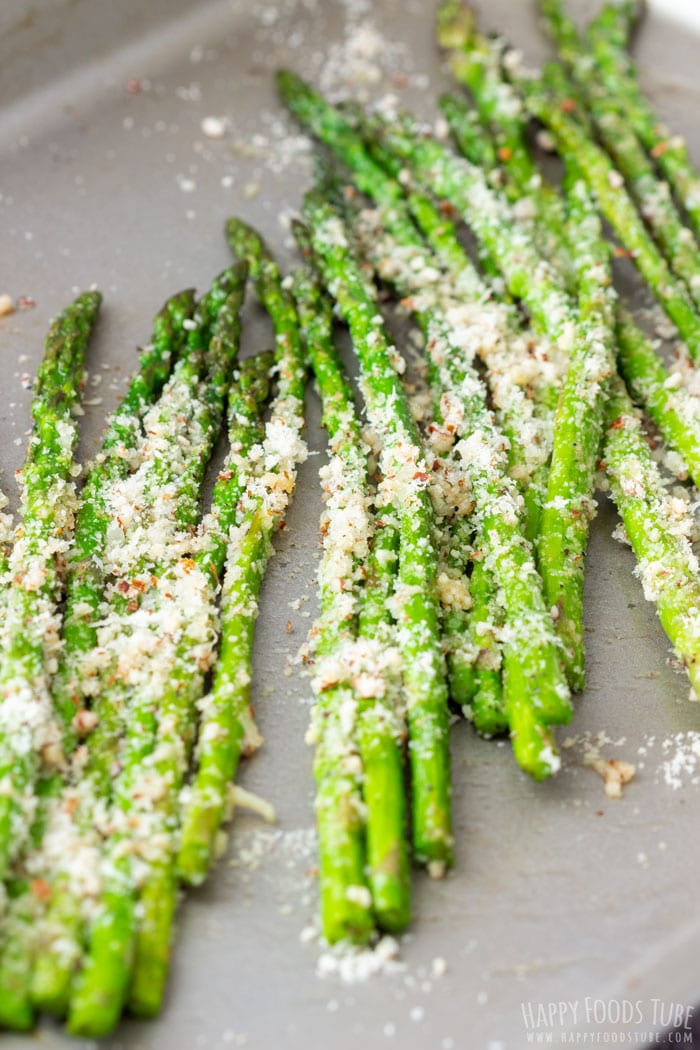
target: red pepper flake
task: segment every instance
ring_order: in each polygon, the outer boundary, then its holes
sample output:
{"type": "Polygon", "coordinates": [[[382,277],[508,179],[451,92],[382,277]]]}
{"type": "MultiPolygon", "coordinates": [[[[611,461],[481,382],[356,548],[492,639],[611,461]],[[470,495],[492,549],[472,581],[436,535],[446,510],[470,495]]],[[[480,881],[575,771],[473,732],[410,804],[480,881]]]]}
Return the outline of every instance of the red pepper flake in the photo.
{"type": "Polygon", "coordinates": [[[134,598],[129,600],[127,607],[127,611],[130,613],[134,613],[138,610],[139,606],[138,601],[134,598]]]}
{"type": "Polygon", "coordinates": [[[184,572],[188,574],[195,568],[195,560],[189,557],[181,559],[180,563],[184,572]]]}
{"type": "Polygon", "coordinates": [[[51,888],[48,882],[41,878],[36,878],[31,881],[30,885],[30,889],[33,896],[42,901],[46,901],[50,899],[51,895],[51,888]]]}
{"type": "Polygon", "coordinates": [[[616,246],[613,251],[614,256],[617,258],[626,258],[633,259],[637,256],[635,251],[618,246],[616,246]]]}
{"type": "Polygon", "coordinates": [[[654,159],[664,155],[670,148],[670,144],[667,140],[663,140],[656,143],[649,152],[654,159]]]}
{"type": "Polygon", "coordinates": [[[512,158],[513,152],[510,147],[505,146],[499,148],[497,152],[498,159],[502,162],[506,162],[512,158]]]}
{"type": "Polygon", "coordinates": [[[427,473],[418,471],[414,473],[413,478],[414,481],[418,481],[426,483],[430,480],[430,475],[427,473]]]}
{"type": "Polygon", "coordinates": [[[64,811],[71,817],[76,811],[79,805],[79,801],[77,797],[74,796],[67,799],[63,807],[64,811]]]}
{"type": "Polygon", "coordinates": [[[567,98],[562,101],[560,107],[562,112],[567,113],[571,113],[575,111],[577,107],[576,101],[572,98],[567,98]]]}
{"type": "Polygon", "coordinates": [[[454,205],[446,201],[441,201],[438,206],[439,211],[448,218],[452,219],[456,217],[458,213],[454,205]]]}
{"type": "Polygon", "coordinates": [[[285,630],[287,634],[291,634],[292,632],[292,625],[291,620],[287,620],[285,627],[285,630]]]}
{"type": "Polygon", "coordinates": [[[140,94],[142,87],[140,78],[136,77],[132,77],[127,80],[125,85],[125,89],[128,94],[133,95],[140,94]]]}
{"type": "Polygon", "coordinates": [[[625,424],[624,417],[619,416],[611,423],[609,429],[612,430],[619,430],[624,428],[625,424]]]}
{"type": "Polygon", "coordinates": [[[128,593],[129,589],[129,583],[125,580],[120,580],[116,586],[117,591],[123,594],[128,593]]]}
{"type": "Polygon", "coordinates": [[[29,296],[20,296],[17,300],[17,307],[20,311],[32,309],[37,305],[33,297],[29,296]]]}

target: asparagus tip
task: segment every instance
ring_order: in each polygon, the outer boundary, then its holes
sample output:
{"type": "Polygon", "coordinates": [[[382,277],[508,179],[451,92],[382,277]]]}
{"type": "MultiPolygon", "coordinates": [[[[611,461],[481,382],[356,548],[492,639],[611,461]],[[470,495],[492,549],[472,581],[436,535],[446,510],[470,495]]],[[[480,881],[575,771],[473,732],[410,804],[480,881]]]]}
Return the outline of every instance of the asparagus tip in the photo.
{"type": "Polygon", "coordinates": [[[473,34],[475,27],[475,17],[473,9],[463,0],[447,0],[438,8],[437,23],[437,40],[440,47],[447,50],[459,49],[467,46],[473,34]]]}

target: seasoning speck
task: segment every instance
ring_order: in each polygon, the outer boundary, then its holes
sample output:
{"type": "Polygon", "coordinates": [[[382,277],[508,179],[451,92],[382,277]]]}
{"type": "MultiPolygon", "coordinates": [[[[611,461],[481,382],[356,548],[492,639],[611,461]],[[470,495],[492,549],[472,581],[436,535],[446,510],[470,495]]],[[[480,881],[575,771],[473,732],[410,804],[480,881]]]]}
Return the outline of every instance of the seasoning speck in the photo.
{"type": "Polygon", "coordinates": [[[227,121],[223,118],[212,116],[206,116],[201,122],[201,129],[203,134],[210,139],[219,139],[224,136],[227,128],[227,121]]]}

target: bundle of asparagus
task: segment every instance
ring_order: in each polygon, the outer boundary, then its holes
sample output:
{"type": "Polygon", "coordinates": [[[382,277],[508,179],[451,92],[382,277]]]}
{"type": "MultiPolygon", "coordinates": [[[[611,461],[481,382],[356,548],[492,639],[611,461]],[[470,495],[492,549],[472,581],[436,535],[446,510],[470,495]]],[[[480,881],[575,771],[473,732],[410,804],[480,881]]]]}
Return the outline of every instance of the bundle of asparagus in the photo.
{"type": "Polygon", "coordinates": [[[700,694],[700,579],[690,501],[673,490],[648,445],[645,414],[666,444],[668,468],[700,484],[700,425],[694,397],[668,369],[616,290],[604,218],[695,358],[700,350],[700,181],[682,144],[662,126],[640,90],[627,49],[636,3],[608,3],[581,33],[556,0],[542,0],[542,11],[562,61],[525,73],[505,39],[484,36],[464,0],[445,0],[436,31],[456,80],[470,93],[440,99],[454,148],[402,113],[390,118],[351,103],[335,107],[292,72],[277,77],[283,100],[326,149],[294,230],[303,261],[287,280],[258,233],[236,218],[226,233],[236,261],[199,301],[190,289],[172,297],[155,318],[153,336],[78,495],[73,458],[84,358],[101,297],[86,292],[58,317],[50,331],[32,402],[33,431],[22,475],[21,524],[0,515],[3,624],[0,636],[0,1024],[29,1029],[39,1010],[66,1018],[71,1033],[95,1038],[112,1030],[124,1009],[146,1017],[159,1011],[166,983],[179,886],[201,884],[218,853],[239,760],[261,743],[250,705],[253,633],[263,578],[305,454],[303,406],[307,364],[315,374],[329,442],[319,575],[320,615],[311,634],[314,702],[309,740],[314,744],[321,917],[325,940],[365,944],[380,931],[400,931],[410,921],[410,858],[439,879],[454,862],[449,742],[450,702],[485,737],[509,734],[517,763],[538,781],[559,771],[555,729],[571,717],[571,695],[584,689],[583,571],[597,487],[609,487],[638,562],[637,571],[696,693],[700,694]],[[238,361],[247,276],[271,321],[276,349],[238,361]],[[390,332],[398,316],[420,348],[430,405],[414,406],[404,360],[390,332]],[[532,118],[544,124],[566,168],[561,186],[544,178],[529,139],[532,118]],[[359,395],[353,392],[334,342],[334,317],[348,328],[359,371],[359,395]],[[204,514],[204,474],[225,423],[229,448],[204,514]],[[477,241],[475,260],[463,248],[462,222],[477,241]]]}
{"type": "Polygon", "coordinates": [[[76,428],[69,414],[79,395],[82,361],[100,297],[90,292],[61,315],[51,330],[33,404],[36,429],[25,465],[23,519],[9,561],[8,607],[17,608],[5,632],[4,745],[27,756],[12,763],[18,786],[6,792],[5,883],[8,891],[0,952],[0,1021],[13,1027],[30,1027],[39,1008],[64,1017],[73,1033],[96,1036],[111,1031],[125,1006],[144,1016],[158,1012],[165,987],[178,883],[201,883],[212,863],[239,755],[259,744],[249,705],[250,662],[258,596],[275,528],[282,522],[305,449],[301,436],[305,370],[294,305],[268,250],[253,229],[231,221],[231,240],[240,262],[222,274],[198,304],[189,290],[171,298],[155,319],[153,344],[142,353],[140,368],[109,425],[78,504],[72,481],[76,428]],[[244,290],[249,269],[277,335],[277,349],[236,364],[244,290]],[[227,397],[229,452],[214,488],[210,512],[201,518],[202,479],[221,429],[227,397]],[[273,379],[277,387],[268,422],[263,419],[273,379]],[[60,641],[58,604],[65,588],[65,613],[60,641]],[[204,691],[219,650],[219,659],[210,694],[204,691]]]}
{"type": "MultiPolygon", "coordinates": [[[[639,90],[623,47],[634,16],[609,3],[581,37],[555,1],[542,5],[566,64],[550,64],[538,75],[523,72],[506,41],[479,34],[473,13],[461,0],[447,0],[438,13],[438,37],[456,77],[472,95],[473,107],[456,95],[440,100],[458,152],[406,115],[366,112],[354,101],[335,107],[289,70],[277,74],[281,96],[298,119],[333,155],[334,174],[307,197],[305,212],[318,275],[348,325],[364,377],[367,335],[384,346],[371,315],[378,291],[361,301],[363,313],[359,326],[346,278],[364,259],[386,297],[387,288],[422,333],[435,408],[421,436],[436,491],[445,453],[458,459],[470,504],[467,514],[448,513],[435,496],[435,564],[451,565],[466,598],[457,610],[433,579],[434,594],[441,603],[450,696],[485,736],[509,732],[519,764],[537,778],[552,774],[559,766],[551,727],[570,718],[569,693],[584,687],[583,570],[589,524],[596,512],[597,473],[602,467],[632,545],[647,598],[656,601],[663,626],[695,684],[698,573],[690,542],[694,529],[690,501],[668,493],[664,475],[651,455],[630,394],[669,444],[667,462],[682,478],[695,475],[699,440],[694,398],[667,369],[614,288],[610,246],[600,220],[606,219],[648,282],[693,357],[697,349],[697,247],[683,196],[674,200],[654,167],[661,154],[647,134],[655,119],[639,90]],[[532,116],[544,122],[567,168],[561,187],[547,182],[528,143],[532,116]],[[477,241],[479,274],[456,236],[455,219],[466,224],[477,241]],[[609,88],[614,79],[635,114],[622,135],[612,117],[623,105],[609,88]],[[606,68],[605,91],[590,75],[593,51],[606,68]]],[[[351,732],[342,745],[355,757],[353,792],[363,791],[363,761],[351,732]]],[[[319,699],[323,719],[340,718],[343,691],[319,699]]],[[[344,887],[329,863],[321,891],[330,899],[344,887]]],[[[321,858],[332,848],[332,830],[319,821],[321,858]]],[[[693,176],[686,153],[668,169],[684,172],[686,190],[693,176]]],[[[375,925],[390,929],[370,883],[375,925]]],[[[324,931],[329,940],[343,935],[324,914],[324,931]]],[[[371,421],[374,391],[362,387],[371,421]]],[[[369,829],[370,793],[362,794],[369,829]]],[[[391,355],[399,380],[404,363],[391,355]]],[[[395,640],[387,637],[384,650],[387,657],[395,640]]],[[[399,565],[404,535],[398,532],[399,565]]],[[[367,936],[364,920],[356,939],[367,936]]]]}

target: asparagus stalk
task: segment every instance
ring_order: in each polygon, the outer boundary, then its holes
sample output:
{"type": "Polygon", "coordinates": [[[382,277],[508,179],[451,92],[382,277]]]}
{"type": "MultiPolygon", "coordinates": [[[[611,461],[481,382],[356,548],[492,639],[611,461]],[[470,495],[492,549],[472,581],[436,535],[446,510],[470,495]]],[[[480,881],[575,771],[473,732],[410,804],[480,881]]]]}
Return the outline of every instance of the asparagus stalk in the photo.
{"type": "Polygon", "coordinates": [[[474,16],[469,5],[462,0],[444,0],[438,11],[437,37],[439,45],[448,51],[452,75],[471,92],[483,124],[493,132],[498,157],[508,177],[505,190],[522,214],[528,214],[532,236],[544,257],[551,260],[563,275],[568,276],[571,264],[563,247],[560,232],[563,221],[562,201],[556,191],[544,179],[530,152],[526,138],[528,118],[521,99],[503,72],[504,42],[486,38],[476,31],[474,16]]]}
{"type": "MultiPolygon", "coordinates": [[[[235,522],[239,500],[246,481],[245,465],[250,451],[261,442],[264,436],[260,412],[268,397],[269,375],[273,361],[271,353],[264,353],[241,363],[239,378],[229,394],[229,438],[231,449],[215,487],[212,498],[212,513],[205,521],[206,543],[194,559],[204,574],[210,576],[213,589],[224,565],[231,527],[235,522]]],[[[136,936],[134,967],[129,994],[131,1008],[141,1016],[153,1016],[160,1007],[167,977],[176,899],[176,871],[170,858],[166,857],[157,864],[159,869],[141,890],[139,897],[139,925],[136,936]]]]}
{"type": "Polygon", "coordinates": [[[491,175],[498,171],[499,161],[496,144],[491,134],[482,124],[476,111],[462,98],[454,95],[444,94],[439,99],[440,109],[447,122],[459,150],[465,158],[491,175]]]}
{"type": "MultiPolygon", "coordinates": [[[[372,814],[367,806],[367,821],[363,820],[362,765],[358,752],[356,727],[358,698],[351,682],[339,680],[343,654],[351,651],[357,635],[361,559],[369,557],[369,517],[366,452],[352,405],[351,395],[331,340],[331,320],[311,274],[298,276],[295,296],[310,360],[322,397],[323,421],[329,433],[332,455],[322,477],[329,492],[323,523],[323,555],[319,570],[321,613],[316,626],[316,658],[321,667],[313,683],[318,695],[312,715],[311,736],[315,743],[314,772],[317,786],[316,807],[319,842],[319,883],[322,930],[329,943],[345,940],[363,943],[374,930],[373,901],[367,869],[369,843],[372,814]],[[341,529],[352,506],[352,545],[347,543],[341,529]],[[349,727],[342,711],[351,711],[354,723],[349,727]],[[323,666],[332,668],[324,677],[323,666]]],[[[295,232],[308,256],[305,229],[297,227],[295,232]]]]}
{"type": "Polygon", "coordinates": [[[696,357],[700,352],[700,320],[687,289],[672,273],[650,236],[633,202],[624,186],[622,177],[602,149],[595,144],[581,127],[541,92],[535,82],[523,82],[528,106],[532,114],[542,121],[552,133],[562,156],[578,166],[595,196],[599,208],[620,240],[628,250],[633,261],[684,340],[692,356],[696,357]]]}
{"type": "Polygon", "coordinates": [[[83,293],[54,320],[46,341],[46,353],[38,372],[32,404],[33,429],[22,474],[22,527],[10,558],[11,582],[5,609],[6,620],[0,656],[0,778],[11,787],[0,796],[0,878],[5,876],[11,861],[23,846],[36,809],[35,782],[42,770],[58,767],[63,760],[60,731],[51,701],[49,683],[58,648],[58,607],[63,585],[61,559],[67,549],[74,522],[76,499],[72,472],[77,429],[71,414],[79,402],[85,353],[101,300],[98,292],[83,293]]]}
{"type": "Polygon", "coordinates": [[[257,607],[257,597],[267,563],[271,554],[272,515],[266,507],[260,506],[248,512],[241,526],[232,532],[222,602],[222,642],[211,694],[200,704],[201,720],[197,753],[198,768],[192,791],[188,795],[177,861],[180,875],[186,882],[196,885],[203,881],[214,858],[217,836],[226,811],[227,789],[236,771],[241,753],[251,747],[250,737],[246,740],[249,717],[250,658],[257,607]]]}
{"type": "MultiPolygon", "coordinates": [[[[617,315],[617,353],[618,365],[636,401],[641,404],[659,428],[665,439],[684,461],[691,476],[695,479],[698,471],[698,431],[692,406],[681,388],[675,388],[675,382],[655,353],[647,338],[631,315],[619,305],[617,315]]],[[[459,145],[470,145],[460,140],[460,131],[467,112],[459,100],[449,100],[444,109],[459,145]]],[[[464,153],[473,162],[477,162],[479,154],[464,153]]]]}
{"type": "Polygon", "coordinates": [[[552,20],[557,32],[562,33],[562,25],[566,24],[566,42],[562,47],[562,56],[569,62],[572,74],[589,108],[602,143],[625,178],[643,216],[672,269],[685,283],[696,306],[700,306],[700,281],[695,280],[700,270],[700,249],[686,226],[673,201],[668,184],[658,178],[652,161],[646,154],[626,116],[621,113],[618,101],[602,87],[596,77],[593,57],[564,14],[560,12],[558,18],[552,20]]]}
{"type": "Polygon", "coordinates": [[[4,492],[0,492],[0,605],[6,599],[10,584],[10,561],[14,537],[14,524],[13,515],[4,509],[9,505],[9,500],[4,492]]]}
{"type": "Polygon", "coordinates": [[[39,909],[39,901],[26,880],[13,880],[9,886],[9,899],[0,923],[0,1027],[26,1031],[31,1029],[36,1021],[29,993],[31,970],[35,946],[35,929],[36,915],[39,909]]]}
{"type": "Polygon", "coordinates": [[[700,239],[700,177],[692,162],[684,139],[670,130],[660,118],[642,92],[634,66],[626,50],[625,24],[619,20],[620,13],[614,4],[605,4],[598,18],[591,23],[586,35],[595,63],[596,71],[608,93],[616,99],[631,127],[654,159],[673,190],[678,203],[685,211],[696,237],[700,239]]]}
{"type": "Polygon", "coordinates": [[[306,195],[303,209],[325,285],[330,289],[342,315],[349,326],[361,368],[364,396],[369,418],[383,439],[382,470],[396,488],[400,538],[399,578],[397,594],[399,646],[404,660],[404,684],[410,740],[413,810],[413,842],[415,856],[439,875],[452,860],[452,846],[447,695],[444,660],[440,645],[433,545],[434,518],[426,486],[429,476],[424,468],[418,435],[394,366],[376,303],[368,294],[363,275],[349,248],[340,216],[317,192],[306,195]]]}
{"type": "Polygon", "coordinates": [[[470,587],[473,605],[469,616],[469,636],[471,645],[475,653],[475,687],[471,707],[471,719],[476,730],[486,738],[507,732],[509,728],[502,678],[502,655],[500,638],[505,619],[502,607],[498,601],[498,575],[486,557],[486,551],[479,549],[474,559],[470,587]]]}
{"type": "Polygon", "coordinates": [[[501,57],[498,47],[477,32],[473,10],[462,0],[447,0],[438,8],[437,23],[437,39],[439,46],[448,52],[451,72],[472,93],[481,121],[493,133],[498,155],[516,186],[525,194],[541,188],[541,176],[530,154],[525,138],[527,119],[520,98],[501,74],[501,57]]]}
{"type": "MultiPolygon", "coordinates": [[[[129,705],[129,716],[119,775],[114,788],[114,831],[107,844],[104,885],[90,929],[88,951],[71,996],[68,1024],[74,1034],[98,1036],[107,1033],[116,1022],[127,994],[134,953],[137,924],[136,901],[140,870],[131,853],[123,851],[125,840],[136,840],[144,872],[140,877],[146,885],[163,860],[172,857],[172,820],[194,730],[195,702],[203,690],[205,672],[212,661],[217,622],[214,606],[214,579],[190,557],[181,555],[198,502],[203,466],[215,439],[240,340],[240,315],[247,273],[245,263],[232,271],[232,289],[219,311],[207,353],[207,375],[194,409],[194,439],[174,493],[177,509],[171,513],[172,528],[165,527],[163,497],[169,493],[155,484],[153,494],[159,514],[157,529],[168,531],[163,553],[154,557],[153,539],[166,538],[145,530],[146,543],[140,546],[139,567],[157,578],[156,587],[142,598],[141,610],[127,611],[127,619],[141,611],[150,618],[149,629],[165,641],[163,652],[152,655],[136,683],[137,689],[129,705]],[[169,662],[167,678],[163,678],[163,654],[169,662]]],[[[160,458],[152,464],[159,475],[160,458]]]]}
{"type": "MultiPolygon", "coordinates": [[[[538,530],[539,515],[546,488],[546,464],[551,443],[551,410],[556,402],[560,359],[555,350],[520,333],[511,310],[484,301],[490,294],[458,242],[452,224],[422,195],[411,193],[407,205],[449,274],[449,295],[455,300],[475,300],[472,306],[453,302],[448,311],[454,324],[468,328],[478,312],[481,332],[487,315],[490,336],[476,341],[487,368],[489,381],[510,445],[510,469],[525,493],[528,537],[533,539],[538,530]],[[538,418],[523,388],[525,381],[543,406],[542,418],[538,418]]],[[[285,101],[298,116],[351,167],[358,187],[383,204],[391,205],[390,211],[397,231],[413,238],[416,233],[399,200],[401,189],[372,158],[352,126],[343,115],[328,105],[322,97],[292,73],[279,73],[278,82],[285,101]]],[[[471,707],[477,678],[484,678],[484,698],[497,690],[490,665],[498,658],[485,651],[476,676],[473,667],[474,654],[491,648],[492,635],[487,631],[468,646],[454,645],[448,659],[453,700],[463,706],[471,707]]],[[[372,143],[373,154],[396,176],[403,165],[375,138],[372,143]]],[[[481,588],[481,608],[473,611],[474,622],[492,623],[489,601],[490,589],[481,588]]],[[[448,614],[446,628],[449,637],[453,632],[453,613],[448,614]]],[[[486,732],[496,731],[493,724],[485,722],[486,732]]],[[[559,306],[566,301],[559,295],[559,306]]],[[[454,615],[463,622],[462,613],[454,615]]],[[[476,720],[480,717],[477,703],[476,720]]]]}
{"type": "Polygon", "coordinates": [[[643,0],[609,0],[600,7],[599,12],[589,24],[586,31],[590,34],[603,33],[610,44],[622,49],[628,47],[635,29],[641,18],[644,8],[643,0]]]}
{"type": "Polygon", "coordinates": [[[683,388],[680,377],[675,377],[665,368],[648,339],[629,312],[618,305],[617,316],[617,360],[620,371],[634,400],[643,406],[646,412],[659,429],[668,444],[681,458],[696,486],[700,486],[700,423],[693,400],[683,388]]]}
{"type": "Polygon", "coordinates": [[[646,437],[621,380],[615,379],[607,412],[607,426],[603,447],[603,460],[610,482],[612,495],[638,563],[636,571],[642,582],[645,597],[656,604],[660,621],[687,673],[696,696],[700,689],[700,664],[697,659],[700,648],[700,590],[699,567],[690,542],[695,525],[684,501],[670,496],[664,488],[658,468],[652,459],[646,437]]]}
{"type": "Polygon", "coordinates": [[[62,632],[63,644],[58,671],[53,683],[54,703],[62,718],[68,740],[75,734],[72,721],[81,700],[80,658],[96,645],[98,610],[106,584],[103,559],[109,518],[106,496],[109,485],[134,469],[141,436],[141,420],[146,407],[157,398],[173,367],[186,337],[183,321],[191,316],[194,310],[194,292],[187,290],[170,298],[155,317],[152,344],[142,352],[139,367],[119,407],[108,423],[97,459],[90,471],[81,494],[81,504],[76,518],[75,539],[70,553],[66,586],[66,610],[62,632]]]}
{"type": "MultiPolygon", "coordinates": [[[[318,740],[317,764],[321,906],[324,935],[329,942],[357,934],[358,912],[363,901],[351,887],[364,885],[364,852],[358,816],[366,806],[366,847],[367,881],[371,895],[370,913],[381,927],[395,932],[409,922],[410,902],[402,753],[395,728],[400,716],[390,705],[397,687],[375,673],[376,689],[367,689],[372,673],[365,673],[362,690],[356,685],[331,687],[327,699],[320,693],[314,723],[318,740]],[[348,698],[355,711],[350,739],[343,732],[343,701],[348,698]],[[346,736],[346,754],[338,769],[337,750],[346,736]],[[361,785],[355,773],[354,746],[361,761],[361,785]],[[346,826],[346,842],[337,849],[338,828],[346,826]]],[[[332,341],[332,312],[313,272],[307,267],[296,274],[295,295],[310,359],[318,383],[332,455],[323,475],[328,493],[325,518],[324,559],[319,572],[322,610],[317,651],[329,664],[361,661],[363,654],[362,640],[378,639],[389,616],[387,606],[393,584],[394,545],[395,531],[389,526],[378,530],[371,548],[368,504],[367,451],[355,413],[351,392],[332,341]],[[347,621],[348,639],[338,639],[335,623],[347,621]],[[371,560],[364,593],[359,590],[367,559],[371,560]]],[[[308,250],[308,233],[298,227],[295,232],[302,248],[308,250]]],[[[360,922],[360,938],[366,935],[366,922],[360,922]]],[[[388,658],[385,648],[378,660],[388,658]]]]}
{"type": "Polygon", "coordinates": [[[570,365],[554,419],[554,441],[546,503],[543,510],[538,549],[538,560],[548,606],[556,611],[556,627],[563,644],[563,660],[570,686],[575,691],[583,690],[585,682],[583,632],[583,575],[589,523],[595,506],[593,499],[597,462],[610,377],[615,369],[614,345],[615,301],[610,263],[610,250],[603,237],[599,218],[584,182],[573,175],[568,189],[569,232],[579,283],[579,323],[570,365]]]}
{"type": "Polygon", "coordinates": [[[225,810],[227,785],[236,767],[241,748],[241,725],[250,724],[247,702],[253,627],[257,609],[257,595],[271,549],[271,534],[283,517],[293,485],[296,464],[306,453],[299,436],[303,421],[304,365],[293,302],[282,285],[278,268],[258,234],[237,219],[228,223],[229,238],[236,253],[247,261],[260,298],[272,318],[276,334],[279,389],[271,421],[267,426],[262,460],[267,474],[248,477],[240,527],[231,532],[228,548],[222,624],[222,649],[211,697],[204,703],[199,727],[198,768],[189,794],[177,856],[157,867],[141,892],[149,911],[141,927],[129,1002],[134,1012],[149,1016],[159,1009],[166,978],[171,919],[174,912],[175,869],[186,882],[201,883],[212,860],[215,843],[225,810]]]}
{"type": "MultiPolygon", "coordinates": [[[[259,235],[239,219],[230,219],[227,228],[227,235],[234,254],[246,259],[260,300],[270,315],[276,335],[276,355],[279,383],[272,419],[266,430],[266,451],[273,464],[267,472],[274,476],[266,483],[263,477],[249,495],[250,502],[243,521],[248,528],[254,520],[260,522],[259,551],[255,556],[264,568],[271,552],[270,535],[283,519],[294,482],[296,466],[306,455],[302,440],[305,363],[294,300],[283,284],[277,264],[259,235]]],[[[224,813],[226,787],[236,768],[240,744],[238,729],[242,710],[247,709],[249,666],[254,618],[248,623],[244,604],[237,602],[234,593],[231,608],[231,640],[229,661],[219,663],[221,679],[214,683],[211,703],[200,724],[200,740],[206,743],[209,733],[217,746],[200,748],[198,771],[194,781],[179,852],[178,864],[181,877],[194,885],[204,880],[211,862],[216,838],[224,813]],[[237,651],[232,643],[238,634],[247,642],[237,651]],[[229,718],[234,729],[228,733],[224,724],[229,718]]],[[[245,571],[252,575],[250,583],[256,596],[263,577],[256,579],[253,563],[245,571]]],[[[228,635],[224,620],[223,639],[228,635]]]]}
{"type": "Polygon", "coordinates": [[[84,654],[78,666],[82,693],[93,697],[92,712],[98,723],[88,739],[87,762],[77,789],[69,782],[63,795],[50,810],[42,875],[53,888],[43,931],[44,940],[32,981],[33,1000],[40,1007],[61,1016],[67,1009],[73,975],[81,957],[85,905],[81,898],[99,895],[99,884],[85,884],[85,872],[91,864],[97,865],[99,838],[94,825],[98,814],[106,817],[127,724],[147,739],[154,722],[154,712],[148,708],[150,696],[143,696],[140,718],[129,719],[131,687],[124,677],[141,673],[152,621],[147,609],[140,613],[142,603],[153,604],[158,594],[158,558],[169,564],[190,552],[190,520],[184,522],[185,535],[178,526],[178,497],[193,480],[187,469],[202,442],[211,444],[212,437],[203,427],[209,410],[200,385],[206,376],[204,351],[217,317],[230,290],[240,276],[229,270],[220,275],[199,305],[196,324],[188,331],[187,345],[159,399],[143,416],[145,436],[136,452],[141,464],[133,474],[113,478],[101,495],[110,522],[121,523],[121,529],[106,527],[103,571],[105,579],[111,578],[104,600],[101,644],[84,654]],[[86,863],[75,866],[72,854],[87,857],[86,863]],[[60,849],[64,841],[72,841],[72,850],[60,849]]]}
{"type": "Polygon", "coordinates": [[[552,623],[546,607],[530,546],[522,535],[522,513],[514,484],[506,475],[503,438],[494,425],[483,386],[473,368],[473,359],[461,348],[440,310],[431,305],[423,273],[431,258],[419,244],[412,244],[410,262],[389,235],[379,236],[375,226],[364,242],[380,275],[392,282],[402,295],[408,296],[426,335],[426,344],[440,379],[447,431],[453,430],[470,481],[475,505],[476,543],[489,570],[497,575],[504,617],[504,692],[505,712],[512,729],[515,753],[521,765],[539,779],[556,770],[558,764],[547,725],[570,718],[568,693],[560,668],[552,623]]]}

